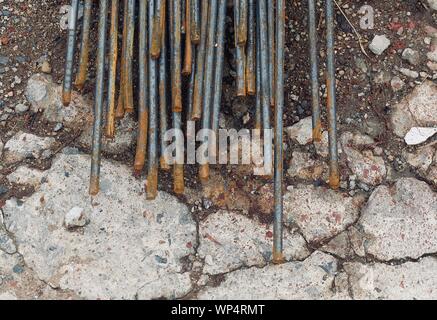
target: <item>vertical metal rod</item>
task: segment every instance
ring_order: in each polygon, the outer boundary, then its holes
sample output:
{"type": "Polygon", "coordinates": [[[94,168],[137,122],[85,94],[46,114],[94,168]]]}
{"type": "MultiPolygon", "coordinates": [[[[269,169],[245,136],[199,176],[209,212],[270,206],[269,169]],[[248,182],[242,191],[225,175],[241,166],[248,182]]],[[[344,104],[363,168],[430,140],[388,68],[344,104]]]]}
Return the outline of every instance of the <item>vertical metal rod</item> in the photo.
{"type": "Polygon", "coordinates": [[[192,119],[193,103],[194,87],[196,72],[196,48],[194,44],[192,44],[192,64],[191,71],[188,88],[187,110],[187,121],[191,121],[192,119]]]}
{"type": "Polygon", "coordinates": [[[261,81],[261,54],[260,31],[260,24],[258,19],[256,26],[256,95],[255,118],[255,129],[261,130],[262,126],[262,116],[261,81]]]}
{"type": "Polygon", "coordinates": [[[122,43],[121,57],[120,66],[120,83],[119,94],[116,111],[116,118],[120,119],[124,117],[125,111],[125,97],[124,99],[125,91],[125,81],[126,49],[127,45],[128,13],[128,0],[123,0],[123,20],[122,43]]]}
{"type": "Polygon", "coordinates": [[[71,92],[73,72],[74,57],[75,53],[76,41],[76,32],[78,16],[79,0],[72,0],[71,5],[69,21],[68,30],[67,51],[66,56],[64,78],[63,86],[62,101],[64,106],[68,106],[71,101],[71,92]]]}
{"type": "Polygon", "coordinates": [[[162,9],[163,1],[161,0],[154,0],[156,1],[155,6],[155,18],[151,26],[153,29],[153,38],[152,42],[151,51],[150,53],[153,59],[158,59],[160,55],[161,50],[161,46],[162,40],[161,42],[162,34],[162,22],[163,16],[162,9]]]}
{"type": "MultiPolygon", "coordinates": [[[[185,164],[176,162],[174,165],[173,169],[174,183],[174,190],[175,194],[181,194],[183,193],[185,188],[184,175],[184,165],[185,164]]],[[[181,118],[182,114],[179,112],[173,112],[173,125],[174,129],[178,131],[182,129],[181,118]]],[[[178,135],[176,135],[176,139],[178,139],[181,137],[178,135]]],[[[176,145],[180,145],[180,141],[176,143],[178,144],[176,145]]]]}
{"type": "Polygon", "coordinates": [[[255,63],[256,57],[255,53],[256,41],[256,8],[255,0],[248,0],[248,31],[247,44],[246,67],[246,80],[247,94],[252,95],[256,95],[256,76],[255,63]]]}
{"type": "MultiPolygon", "coordinates": [[[[269,89],[269,73],[268,71],[269,61],[268,55],[269,57],[268,41],[267,20],[266,3],[264,0],[260,0],[258,3],[258,20],[259,24],[260,40],[260,57],[261,79],[261,98],[262,112],[263,130],[271,130],[270,119],[270,112],[269,89]]],[[[272,150],[271,141],[264,141],[264,160],[268,166],[266,167],[271,167],[272,161],[272,150]]]]}
{"type": "Polygon", "coordinates": [[[275,61],[275,20],[274,18],[275,14],[274,12],[275,0],[268,0],[267,12],[268,44],[268,57],[269,87],[269,91],[270,105],[273,107],[275,104],[275,96],[274,92],[275,80],[275,66],[276,68],[275,61]]]}
{"type": "Polygon", "coordinates": [[[106,119],[106,126],[105,135],[109,138],[114,138],[115,134],[115,119],[116,97],[116,74],[117,70],[118,48],[118,30],[119,8],[119,0],[111,0],[111,16],[110,39],[109,66],[108,85],[108,91],[107,95],[108,105],[108,111],[106,119]]]}
{"type": "Polygon", "coordinates": [[[91,166],[90,183],[90,187],[89,191],[91,195],[96,195],[99,191],[100,164],[101,160],[101,141],[102,131],[103,109],[104,74],[105,68],[106,35],[107,29],[108,0],[100,0],[99,13],[98,41],[97,60],[97,71],[95,95],[94,114],[93,136],[92,143],[91,166]]]}
{"type": "MultiPolygon", "coordinates": [[[[202,121],[202,129],[211,129],[211,111],[213,83],[214,65],[214,48],[216,31],[217,17],[217,8],[218,10],[217,1],[219,0],[211,0],[209,8],[208,25],[208,30],[206,52],[206,58],[204,67],[205,71],[204,86],[203,102],[202,121]]],[[[199,173],[199,177],[201,181],[207,181],[209,178],[209,164],[205,163],[200,165],[199,173]]]]}
{"type": "Polygon", "coordinates": [[[172,88],[172,110],[175,112],[182,112],[181,72],[181,0],[172,0],[174,8],[173,7],[174,13],[172,31],[174,34],[174,44],[172,48],[171,59],[171,66],[172,70],[171,74],[172,88]]]}
{"type": "MultiPolygon", "coordinates": [[[[173,189],[176,194],[180,194],[184,192],[184,166],[182,163],[178,163],[176,158],[173,168],[173,189]]],[[[175,20],[176,5],[174,1],[171,1],[169,7],[169,14],[170,36],[169,34],[170,42],[170,51],[174,52],[176,44],[176,38],[175,34],[174,29],[177,25],[177,21],[176,23],[175,20]]],[[[181,130],[182,125],[181,123],[182,119],[181,117],[182,113],[173,111],[172,114],[173,125],[173,129],[177,131],[181,130]]],[[[180,137],[178,134],[176,134],[175,141],[178,147],[181,141],[179,141],[180,137]]]]}
{"type": "Polygon", "coordinates": [[[78,90],[82,90],[86,81],[88,68],[89,56],[89,50],[90,28],[91,20],[92,6],[93,0],[85,0],[83,14],[83,24],[82,29],[80,49],[79,62],[79,67],[78,72],[76,78],[75,85],[78,90]]]}
{"type": "Polygon", "coordinates": [[[333,0],[326,0],[326,21],[327,55],[327,90],[328,96],[327,100],[328,118],[329,147],[330,161],[330,177],[329,181],[331,188],[336,189],[339,187],[340,181],[338,162],[337,131],[336,116],[336,96],[335,89],[336,85],[335,81],[335,60],[334,53],[335,55],[334,40],[334,13],[333,0]]]}
{"type": "Polygon", "coordinates": [[[218,10],[217,27],[217,36],[215,58],[215,66],[213,98],[212,126],[212,129],[217,135],[219,127],[219,114],[221,105],[222,95],[223,63],[224,65],[224,39],[225,31],[226,9],[226,0],[219,0],[218,10]]]}
{"type": "Polygon", "coordinates": [[[201,5],[201,22],[200,43],[197,54],[196,71],[196,75],[194,91],[193,103],[192,120],[198,120],[201,118],[202,110],[201,105],[202,101],[203,89],[204,71],[205,53],[207,37],[208,10],[209,1],[203,1],[201,5]]]}
{"type": "Polygon", "coordinates": [[[236,56],[236,60],[237,76],[236,80],[237,96],[246,96],[245,70],[245,49],[244,45],[238,45],[238,31],[240,28],[240,0],[234,0],[234,24],[235,34],[236,56]]]}
{"type": "MultiPolygon", "coordinates": [[[[185,48],[184,63],[184,67],[182,71],[182,74],[186,76],[191,74],[192,70],[192,55],[191,34],[191,24],[187,22],[186,26],[185,39],[185,48]]],[[[185,21],[191,21],[191,17],[190,4],[191,0],[185,0],[185,8],[186,8],[185,12],[186,18],[185,16],[185,21]]]]}
{"type": "Polygon", "coordinates": [[[134,41],[135,25],[135,0],[128,0],[127,15],[127,31],[126,38],[127,36],[126,44],[125,57],[125,61],[124,69],[125,67],[124,78],[124,104],[125,112],[133,112],[134,108],[133,103],[133,72],[132,68],[133,50],[134,41]]]}
{"type": "MultiPolygon", "coordinates": [[[[148,58],[149,70],[149,123],[148,156],[148,166],[147,189],[147,199],[152,200],[156,198],[158,190],[158,168],[157,153],[158,123],[157,100],[157,61],[153,59],[149,53],[148,58]]],[[[153,23],[155,12],[155,0],[148,0],[148,16],[149,26],[153,23]]],[[[149,51],[153,38],[153,32],[152,28],[149,28],[149,39],[148,37],[149,45],[149,51]]]]}
{"type": "MultiPolygon", "coordinates": [[[[168,128],[167,121],[168,100],[167,79],[167,39],[166,24],[164,23],[162,28],[161,49],[161,54],[159,60],[159,105],[160,139],[160,151],[161,149],[160,165],[161,169],[166,170],[170,169],[169,161],[165,157],[165,150],[167,146],[167,142],[165,140],[165,134],[168,128]]],[[[161,12],[165,22],[166,14],[166,0],[162,0],[163,4],[161,12]]]]}
{"type": "Polygon", "coordinates": [[[282,229],[283,209],[283,119],[284,97],[284,56],[285,34],[285,0],[277,0],[276,15],[276,57],[275,64],[277,68],[276,78],[275,95],[276,106],[275,107],[275,147],[274,166],[275,170],[274,175],[274,224],[273,233],[274,237],[273,254],[273,262],[279,263],[283,262],[283,233],[282,229]]]}
{"type": "Polygon", "coordinates": [[[239,0],[239,22],[238,27],[239,25],[237,41],[238,45],[243,46],[245,46],[247,41],[248,21],[248,0],[239,0]]]}
{"type": "Polygon", "coordinates": [[[190,3],[190,21],[191,27],[190,25],[191,35],[191,39],[192,43],[197,44],[201,43],[200,42],[200,15],[199,0],[191,0],[190,3]]]}
{"type": "Polygon", "coordinates": [[[138,59],[139,67],[139,89],[138,112],[138,131],[136,151],[134,166],[134,170],[139,174],[144,168],[147,150],[148,120],[148,108],[147,104],[148,92],[147,93],[148,85],[147,73],[148,55],[148,39],[147,24],[148,20],[147,15],[147,1],[140,1],[139,10],[139,55],[138,59]]]}
{"type": "Polygon", "coordinates": [[[308,0],[308,13],[309,33],[310,69],[311,86],[312,98],[312,122],[313,130],[312,134],[313,138],[313,141],[320,141],[322,132],[321,125],[320,99],[319,92],[319,81],[318,76],[319,72],[318,63],[317,37],[316,24],[316,9],[315,0],[308,0]]]}

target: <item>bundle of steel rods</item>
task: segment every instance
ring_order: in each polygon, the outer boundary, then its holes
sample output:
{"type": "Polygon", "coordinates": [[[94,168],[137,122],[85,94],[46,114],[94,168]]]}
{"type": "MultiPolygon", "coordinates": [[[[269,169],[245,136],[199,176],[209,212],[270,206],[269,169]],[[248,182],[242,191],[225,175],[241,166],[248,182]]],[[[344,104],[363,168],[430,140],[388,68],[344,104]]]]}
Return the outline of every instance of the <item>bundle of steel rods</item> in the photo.
{"type": "MultiPolygon", "coordinates": [[[[237,96],[255,96],[255,128],[264,130],[264,134],[271,129],[271,112],[274,111],[274,147],[271,140],[264,137],[264,163],[274,163],[273,169],[275,198],[273,261],[282,262],[283,121],[284,91],[285,0],[233,0],[234,43],[226,43],[226,32],[227,0],[99,0],[98,29],[91,173],[90,180],[90,194],[96,195],[99,191],[100,166],[102,135],[111,139],[115,137],[117,119],[123,118],[126,113],[138,112],[138,130],[134,168],[135,172],[141,173],[147,164],[147,200],[157,197],[159,169],[168,171],[173,165],[174,193],[184,193],[184,162],[169,163],[164,152],[169,143],[164,139],[171,119],[173,129],[181,129],[189,121],[195,121],[200,129],[209,129],[217,133],[219,126],[219,115],[221,107],[225,44],[235,47],[236,77],[235,83],[237,96]]],[[[338,163],[337,159],[334,60],[333,41],[333,11],[332,0],[326,0],[328,74],[327,78],[331,181],[333,187],[338,186],[338,163]]],[[[321,130],[315,9],[315,0],[308,0],[311,72],[313,107],[313,133],[315,142],[321,138],[321,130]]],[[[63,94],[64,105],[70,104],[78,20],[79,0],[73,0],[69,26],[63,94]]],[[[85,0],[80,45],[79,64],[75,85],[80,90],[86,81],[89,58],[92,0],[85,0]]],[[[207,160],[199,166],[199,179],[206,182],[209,177],[209,164],[207,160]]]]}

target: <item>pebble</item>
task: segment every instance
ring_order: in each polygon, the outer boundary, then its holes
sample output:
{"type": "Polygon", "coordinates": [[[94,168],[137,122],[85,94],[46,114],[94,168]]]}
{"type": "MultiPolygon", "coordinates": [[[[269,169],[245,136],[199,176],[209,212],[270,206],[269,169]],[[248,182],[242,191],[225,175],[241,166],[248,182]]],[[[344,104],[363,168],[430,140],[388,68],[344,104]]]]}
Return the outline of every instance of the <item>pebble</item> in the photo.
{"type": "Polygon", "coordinates": [[[401,68],[400,67],[399,72],[408,77],[413,78],[415,79],[419,77],[419,73],[413,70],[412,70],[405,68],[401,68]]]}
{"type": "Polygon", "coordinates": [[[369,45],[369,48],[374,54],[379,55],[380,55],[390,46],[391,42],[385,35],[376,35],[372,41],[369,45]]]}
{"type": "Polygon", "coordinates": [[[402,58],[410,63],[410,64],[415,66],[419,64],[420,62],[420,53],[410,48],[406,48],[403,52],[402,54],[402,58]]]}
{"type": "Polygon", "coordinates": [[[15,106],[15,112],[19,114],[21,114],[27,112],[29,110],[29,106],[25,105],[20,103],[15,106]]]}
{"type": "Polygon", "coordinates": [[[84,213],[84,209],[79,207],[73,207],[65,216],[65,221],[64,219],[65,226],[67,229],[71,229],[85,226],[86,222],[86,218],[84,213]]]}
{"type": "Polygon", "coordinates": [[[44,73],[49,74],[53,71],[52,70],[50,63],[48,61],[44,61],[41,66],[41,71],[44,73]]]}

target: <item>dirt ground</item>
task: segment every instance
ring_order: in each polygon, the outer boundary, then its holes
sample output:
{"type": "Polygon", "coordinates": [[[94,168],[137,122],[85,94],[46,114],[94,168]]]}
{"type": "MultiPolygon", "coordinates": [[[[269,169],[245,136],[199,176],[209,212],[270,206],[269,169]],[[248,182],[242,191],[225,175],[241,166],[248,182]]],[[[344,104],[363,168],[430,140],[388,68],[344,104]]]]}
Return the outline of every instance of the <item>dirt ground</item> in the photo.
{"type": "MultiPolygon", "coordinates": [[[[403,146],[398,138],[394,137],[387,119],[391,106],[412,90],[408,84],[402,90],[395,92],[386,84],[377,84],[372,80],[378,72],[404,66],[406,62],[401,57],[402,48],[411,47],[424,54],[427,45],[423,42],[425,25],[437,26],[435,18],[419,0],[391,1],[356,1],[344,0],[338,2],[345,11],[348,18],[361,34],[365,48],[375,34],[385,34],[396,40],[389,53],[383,56],[376,56],[369,52],[369,58],[362,53],[356,36],[343,15],[337,9],[336,46],[337,88],[339,132],[356,129],[362,132],[377,131],[375,142],[385,150],[384,159],[395,168],[396,174],[406,176],[415,174],[403,168],[400,156],[403,146]],[[359,25],[360,16],[357,11],[363,4],[370,4],[375,10],[375,30],[360,30],[359,25]],[[367,66],[367,74],[358,72],[358,60],[367,66]],[[398,29],[392,26],[400,24],[405,28],[401,36],[397,34],[398,29]]],[[[60,5],[69,4],[68,0],[27,0],[23,1],[5,0],[0,5],[0,12],[3,17],[0,21],[0,54],[10,58],[9,69],[0,75],[0,103],[6,107],[12,107],[18,103],[24,102],[23,91],[30,75],[40,71],[40,63],[45,57],[49,60],[55,81],[61,84],[64,63],[66,31],[60,31],[60,5]],[[17,84],[16,77],[22,79],[17,84]]],[[[306,26],[306,1],[287,1],[286,68],[286,105],[284,117],[284,126],[289,126],[310,115],[311,111],[308,72],[309,68],[306,26]]],[[[271,191],[269,180],[246,175],[243,170],[231,167],[218,167],[215,172],[227,181],[230,198],[213,204],[248,209],[251,213],[268,212],[263,218],[267,221],[271,218],[269,197],[259,197],[265,188],[271,191]]],[[[66,129],[54,135],[52,131],[52,124],[45,123],[39,114],[28,114],[12,116],[0,126],[0,136],[9,136],[20,130],[43,135],[53,135],[63,146],[74,145],[79,131],[66,129]]],[[[227,65],[225,76],[223,106],[222,112],[237,127],[243,127],[242,115],[235,117],[234,80],[227,65]]],[[[318,17],[321,54],[321,83],[324,78],[324,27],[323,14],[318,17]]],[[[186,184],[195,190],[200,188],[195,167],[186,167],[186,184]]],[[[93,99],[93,83],[94,73],[91,67],[89,80],[82,93],[93,99]]],[[[21,197],[32,191],[12,189],[1,197],[0,201],[15,196],[21,197]]],[[[171,177],[163,172],[160,181],[160,189],[171,190],[171,177]]],[[[253,125],[254,113],[252,99],[247,99],[244,103],[248,106],[251,119],[247,126],[253,125]]],[[[134,149],[132,145],[132,152],[117,160],[132,162],[134,149]]],[[[93,23],[94,39],[98,21],[94,19],[93,23]]],[[[287,178],[286,185],[294,184],[294,180],[287,178]]],[[[0,168],[6,175],[11,168],[0,168]]],[[[32,164],[47,168],[47,163],[32,164]]],[[[227,60],[232,55],[228,51],[227,60]]],[[[287,152],[287,160],[291,154],[287,152]]],[[[314,183],[325,184],[321,181],[314,183]]]]}

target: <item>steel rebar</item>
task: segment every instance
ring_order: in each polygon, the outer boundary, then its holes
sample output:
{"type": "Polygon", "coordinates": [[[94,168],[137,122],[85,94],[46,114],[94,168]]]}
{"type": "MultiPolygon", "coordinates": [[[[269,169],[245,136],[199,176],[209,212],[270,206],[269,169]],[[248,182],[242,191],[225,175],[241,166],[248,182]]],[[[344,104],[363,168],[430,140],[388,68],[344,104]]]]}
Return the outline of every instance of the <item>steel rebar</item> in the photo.
{"type": "Polygon", "coordinates": [[[134,44],[135,22],[135,10],[136,0],[128,0],[127,15],[127,21],[126,46],[124,63],[124,106],[125,112],[129,113],[134,111],[133,94],[133,54],[134,44]]]}
{"type": "Polygon", "coordinates": [[[199,44],[200,42],[200,15],[199,0],[191,0],[190,3],[190,24],[191,36],[191,40],[193,44],[199,44]]]}
{"type": "Polygon", "coordinates": [[[238,31],[240,28],[240,0],[234,0],[234,21],[236,54],[236,71],[237,75],[236,80],[236,84],[237,96],[246,96],[245,66],[246,63],[245,58],[245,46],[238,43],[238,31]]]}
{"type": "Polygon", "coordinates": [[[247,39],[247,43],[246,66],[246,87],[248,95],[256,95],[256,4],[256,0],[248,0],[248,22],[247,39]]]}
{"type": "Polygon", "coordinates": [[[274,92],[275,86],[275,78],[276,70],[275,72],[276,67],[275,62],[275,21],[274,17],[275,15],[274,10],[275,4],[275,0],[269,0],[267,7],[267,27],[268,37],[267,35],[268,43],[268,67],[269,77],[268,81],[269,85],[269,93],[270,105],[273,107],[275,104],[275,96],[274,92]]]}
{"type": "Polygon", "coordinates": [[[72,78],[73,76],[73,68],[75,52],[76,42],[76,31],[77,25],[79,4],[79,0],[72,0],[71,5],[70,13],[68,23],[68,33],[67,48],[65,66],[63,86],[62,101],[64,106],[68,106],[70,104],[71,100],[72,78]]]}
{"type": "Polygon", "coordinates": [[[336,88],[335,71],[334,26],[334,11],[333,0],[326,0],[326,27],[327,49],[327,76],[326,80],[327,86],[327,99],[328,121],[329,147],[330,165],[330,173],[329,184],[334,189],[339,189],[340,180],[338,162],[337,130],[336,117],[337,119],[336,104],[336,88]]]}
{"type": "Polygon", "coordinates": [[[276,50],[275,63],[276,67],[275,106],[275,139],[274,170],[274,222],[273,233],[274,237],[273,254],[273,262],[278,263],[283,262],[283,233],[282,229],[283,209],[283,119],[284,97],[284,55],[285,33],[285,0],[276,0],[276,50]]]}
{"type": "Polygon", "coordinates": [[[182,103],[181,80],[181,0],[173,0],[173,6],[174,14],[172,18],[173,20],[172,31],[174,38],[174,42],[171,51],[171,65],[172,73],[171,71],[172,93],[172,110],[175,112],[182,112],[182,103]]]}
{"type": "Polygon", "coordinates": [[[98,41],[97,58],[97,71],[95,93],[94,114],[93,135],[92,144],[91,163],[90,186],[89,191],[91,195],[96,195],[99,191],[100,170],[101,154],[102,120],[103,122],[103,102],[104,80],[105,63],[106,43],[107,22],[108,6],[108,0],[100,0],[99,11],[98,41]]]}
{"type": "MultiPolygon", "coordinates": [[[[262,0],[258,2],[258,20],[259,24],[260,58],[261,80],[261,94],[262,116],[263,128],[265,134],[265,130],[271,130],[270,119],[270,103],[269,99],[270,93],[269,86],[269,58],[268,41],[267,21],[266,2],[262,0]]],[[[264,158],[265,164],[270,169],[272,162],[272,150],[271,141],[264,141],[264,158]]],[[[266,172],[265,175],[269,176],[272,172],[266,172]]]]}
{"type": "MultiPolygon", "coordinates": [[[[167,77],[167,39],[166,24],[164,23],[162,28],[161,49],[161,54],[159,60],[159,112],[160,134],[160,151],[161,149],[160,165],[161,169],[166,170],[170,170],[169,160],[166,157],[165,152],[167,145],[165,138],[165,134],[167,131],[167,121],[168,100],[167,77]]],[[[163,17],[166,18],[166,7],[165,0],[162,0],[164,4],[162,12],[163,17]]]]}
{"type": "Polygon", "coordinates": [[[222,95],[223,66],[224,64],[224,42],[225,30],[226,8],[226,0],[219,0],[218,8],[217,25],[217,35],[215,55],[215,64],[214,81],[213,100],[212,107],[213,105],[212,118],[212,131],[216,133],[216,137],[217,136],[219,124],[219,114],[221,105],[222,95]]]}
{"type": "Polygon", "coordinates": [[[313,138],[313,141],[320,141],[322,132],[321,125],[320,99],[319,92],[319,81],[318,76],[319,72],[318,63],[317,38],[316,21],[316,9],[315,0],[308,0],[308,13],[309,35],[310,71],[311,86],[312,104],[312,122],[313,130],[312,134],[313,138]]]}
{"type": "MultiPolygon", "coordinates": [[[[157,61],[148,54],[149,90],[149,127],[148,150],[148,165],[147,188],[147,199],[152,200],[156,198],[158,190],[158,154],[157,150],[158,134],[158,122],[157,89],[157,61]]],[[[155,0],[148,0],[148,19],[149,25],[154,22],[155,14],[155,0]]],[[[149,51],[150,53],[153,37],[153,29],[148,27],[149,39],[148,37],[149,45],[149,51]]]]}
{"type": "Polygon", "coordinates": [[[147,150],[148,128],[148,80],[147,76],[148,62],[148,34],[147,30],[148,26],[147,5],[146,1],[140,1],[139,10],[139,53],[138,60],[139,72],[138,76],[139,82],[138,109],[138,131],[136,151],[134,163],[134,170],[139,174],[144,168],[147,150]]]}
{"type": "Polygon", "coordinates": [[[109,61],[108,88],[108,98],[107,96],[108,103],[105,132],[106,137],[110,138],[114,138],[115,134],[115,120],[116,98],[116,75],[117,71],[118,49],[118,30],[119,8],[119,0],[111,0],[111,15],[110,38],[109,61]]]}
{"type": "Polygon", "coordinates": [[[93,1],[91,0],[85,0],[83,12],[83,18],[81,39],[80,48],[79,61],[79,65],[78,72],[76,78],[75,85],[78,90],[82,90],[86,81],[88,68],[89,58],[89,51],[90,29],[92,9],[92,5],[93,1]]]}
{"type": "Polygon", "coordinates": [[[197,51],[196,73],[193,102],[192,120],[200,120],[202,113],[202,97],[203,93],[204,73],[204,68],[206,45],[207,37],[208,15],[208,11],[209,1],[203,1],[201,5],[201,25],[200,40],[200,44],[197,51]]]}

